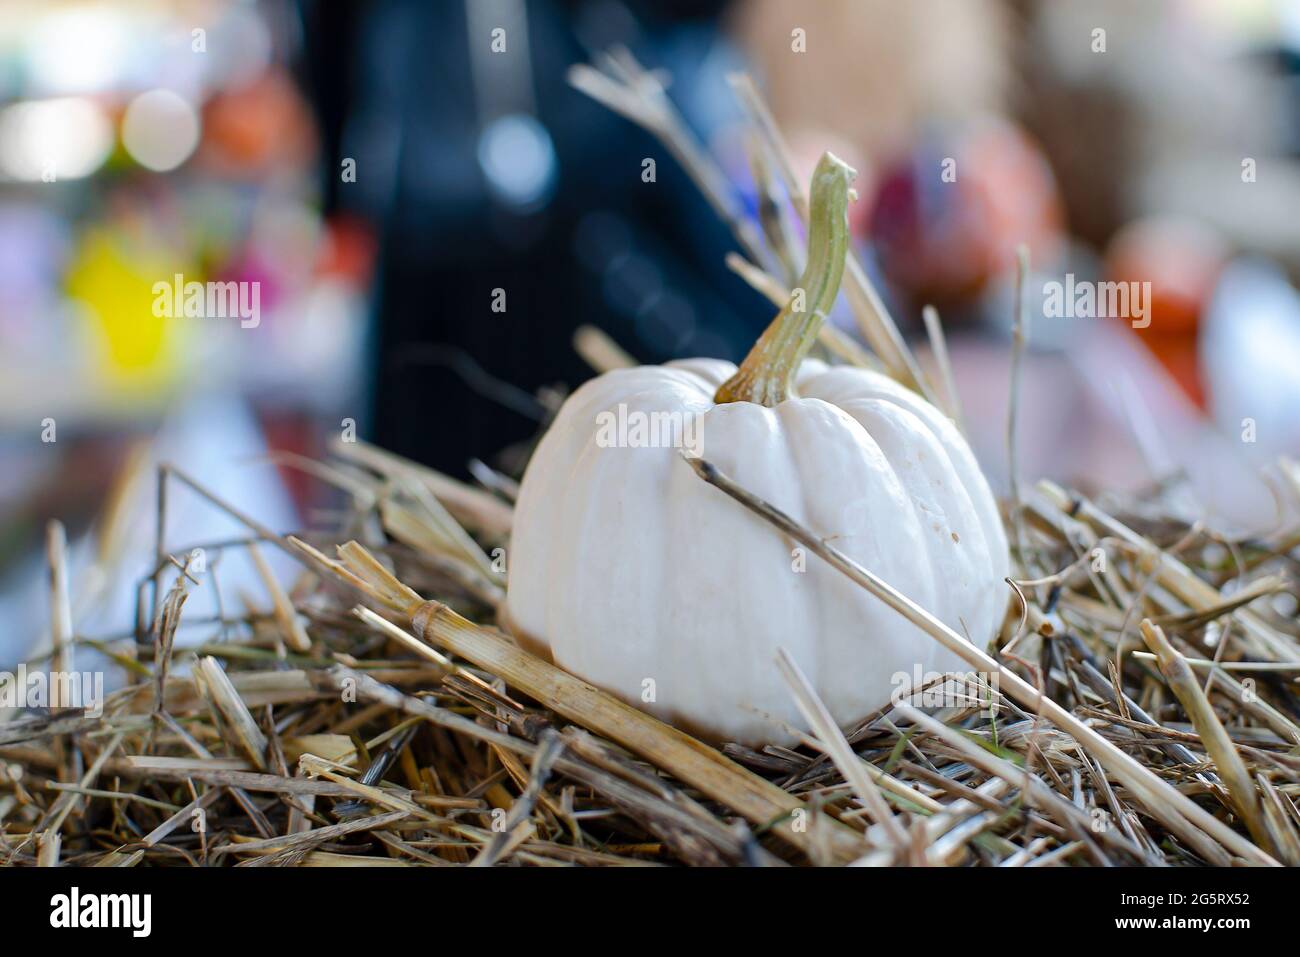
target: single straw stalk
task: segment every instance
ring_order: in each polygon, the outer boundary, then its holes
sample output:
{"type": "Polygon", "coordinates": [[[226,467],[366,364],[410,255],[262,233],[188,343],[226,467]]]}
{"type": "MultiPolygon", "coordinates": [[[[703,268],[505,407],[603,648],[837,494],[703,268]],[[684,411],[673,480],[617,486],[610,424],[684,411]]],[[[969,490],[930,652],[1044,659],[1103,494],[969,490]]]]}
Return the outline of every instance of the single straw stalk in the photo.
{"type": "Polygon", "coordinates": [[[960,396],[956,383],[941,320],[937,309],[932,305],[925,305],[922,310],[922,318],[943,389],[943,408],[962,432],[966,432],[960,396]]]}
{"type": "MultiPolygon", "coordinates": [[[[1143,638],[1150,650],[1157,656],[1160,669],[1169,686],[1189,716],[1217,769],[1232,803],[1255,841],[1278,858],[1284,857],[1285,851],[1275,840],[1264,819],[1255,783],[1186,660],[1171,644],[1161,628],[1148,620],[1143,620],[1140,627],[1143,638]]],[[[1288,859],[1287,864],[1295,865],[1297,861],[1288,859]]]]}
{"type": "MultiPolygon", "coordinates": [[[[50,575],[51,626],[52,646],[52,666],[55,671],[66,674],[71,671],[72,633],[72,617],[66,556],[67,540],[63,523],[51,520],[46,527],[47,559],[50,575]]],[[[56,702],[56,706],[68,706],[67,702],[56,702]]],[[[57,848],[54,852],[57,859],[57,848]]]]}

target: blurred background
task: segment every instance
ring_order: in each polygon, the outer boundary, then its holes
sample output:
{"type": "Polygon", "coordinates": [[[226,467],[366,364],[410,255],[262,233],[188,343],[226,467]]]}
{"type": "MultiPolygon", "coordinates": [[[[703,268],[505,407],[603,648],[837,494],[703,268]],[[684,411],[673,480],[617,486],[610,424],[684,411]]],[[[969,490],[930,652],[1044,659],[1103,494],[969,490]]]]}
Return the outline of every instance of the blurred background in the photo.
{"type": "MultiPolygon", "coordinates": [[[[0,621],[0,668],[38,649],[48,621],[43,529],[56,516],[68,526],[83,636],[110,641],[132,632],[136,584],[153,567],[156,462],[170,461],[278,531],[328,521],[333,499],[296,456],[321,456],[334,439],[354,435],[463,479],[476,459],[514,477],[558,397],[594,373],[572,345],[574,329],[593,324],[640,362],[703,354],[739,360],[775,310],[724,266],[732,235],[661,144],[567,85],[566,69],[618,44],[661,75],[691,131],[733,181],[739,206],[756,219],[757,203],[728,74],[755,75],[804,172],[830,147],[860,170],[852,222],[859,250],[904,332],[929,363],[921,307],[932,303],[942,316],[966,428],[996,488],[1005,490],[1014,247],[1028,243],[1033,265],[1017,471],[1024,482],[1046,475],[1094,491],[1127,492],[1166,482],[1193,512],[1227,535],[1263,535],[1294,523],[1300,472],[1278,458],[1300,455],[1300,7],[1294,0],[818,0],[646,0],[357,0],[96,0],[0,0],[0,621]],[[1075,279],[1151,282],[1151,324],[1042,315],[1044,282],[1075,279]],[[184,280],[258,284],[259,321],[157,315],[154,286],[184,280]],[[655,182],[643,181],[643,158],[656,159],[655,182]]],[[[244,532],[198,498],[178,492],[168,505],[167,549],[244,532]]],[[[195,593],[213,619],[257,577],[230,557],[219,594],[195,593]]]]}

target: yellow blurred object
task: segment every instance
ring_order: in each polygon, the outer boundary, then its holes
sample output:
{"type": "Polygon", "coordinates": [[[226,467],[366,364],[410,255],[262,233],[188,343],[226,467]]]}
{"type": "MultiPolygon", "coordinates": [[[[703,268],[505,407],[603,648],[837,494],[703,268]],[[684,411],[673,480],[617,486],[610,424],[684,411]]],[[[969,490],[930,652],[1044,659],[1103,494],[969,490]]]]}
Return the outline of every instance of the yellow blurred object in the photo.
{"type": "Polygon", "coordinates": [[[67,294],[85,306],[91,333],[102,361],[100,370],[112,387],[147,394],[162,391],[175,380],[182,364],[176,361],[184,335],[182,318],[154,316],[154,283],[177,272],[199,279],[197,267],[182,268],[164,255],[145,251],[126,238],[101,229],[88,231],[81,239],[67,273],[67,294]]]}

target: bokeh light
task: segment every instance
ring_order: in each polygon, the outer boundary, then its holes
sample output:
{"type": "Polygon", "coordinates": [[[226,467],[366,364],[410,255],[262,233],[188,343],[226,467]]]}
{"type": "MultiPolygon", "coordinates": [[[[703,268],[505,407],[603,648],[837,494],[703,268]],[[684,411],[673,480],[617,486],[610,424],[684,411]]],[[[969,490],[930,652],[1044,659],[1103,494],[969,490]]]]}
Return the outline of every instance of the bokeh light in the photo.
{"type": "Polygon", "coordinates": [[[155,89],[137,96],[127,108],[122,125],[123,142],[130,155],[144,167],[157,172],[169,171],[181,165],[193,152],[199,142],[200,132],[200,121],[195,107],[173,91],[165,89],[155,89]]]}
{"type": "Polygon", "coordinates": [[[50,11],[35,23],[29,43],[27,61],[34,87],[42,93],[61,94],[101,92],[112,86],[124,68],[131,42],[129,21],[121,11],[109,6],[83,4],[50,11]]]}
{"type": "Polygon", "coordinates": [[[497,119],[488,126],[481,138],[478,152],[480,163],[490,185],[502,200],[516,207],[529,208],[543,204],[553,189],[556,176],[556,159],[552,142],[544,127],[533,117],[522,114],[511,114],[497,119]]]}
{"type": "Polygon", "coordinates": [[[104,163],[112,148],[113,136],[110,121],[93,101],[81,97],[20,102],[0,110],[0,170],[10,179],[32,182],[82,178],[94,172],[104,163]]]}

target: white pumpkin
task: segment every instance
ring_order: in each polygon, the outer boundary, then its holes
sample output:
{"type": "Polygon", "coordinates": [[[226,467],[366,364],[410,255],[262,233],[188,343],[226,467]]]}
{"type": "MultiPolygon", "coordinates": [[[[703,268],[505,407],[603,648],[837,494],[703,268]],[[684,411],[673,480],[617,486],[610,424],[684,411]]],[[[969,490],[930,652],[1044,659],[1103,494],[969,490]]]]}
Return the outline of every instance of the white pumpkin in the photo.
{"type": "Polygon", "coordinates": [[[566,401],[528,466],[515,510],[505,620],[526,647],[549,654],[558,665],[663,719],[708,738],[756,745],[794,741],[786,726],[805,726],[774,661],[779,647],[793,656],[842,727],[864,717],[921,673],[967,670],[959,658],[835,570],[695,474],[678,445],[701,455],[748,490],[777,506],[981,646],[991,640],[1005,612],[1009,554],[996,503],[967,443],[947,416],[904,387],[870,370],[800,362],[838,290],[847,239],[845,214],[853,171],[827,154],[813,176],[809,263],[800,286],[812,313],[785,307],[740,368],[721,360],[697,359],[609,372],[585,384],[566,401]]]}

